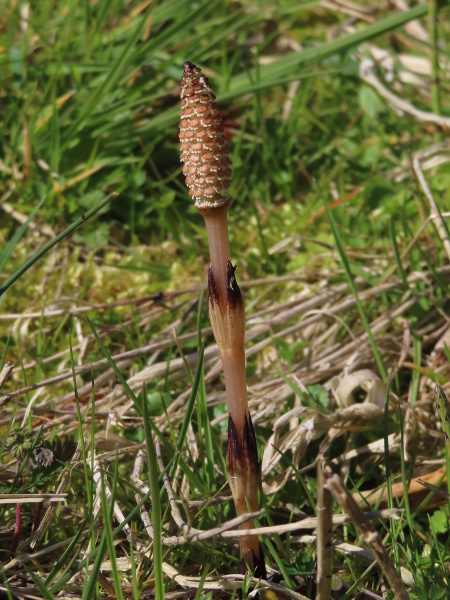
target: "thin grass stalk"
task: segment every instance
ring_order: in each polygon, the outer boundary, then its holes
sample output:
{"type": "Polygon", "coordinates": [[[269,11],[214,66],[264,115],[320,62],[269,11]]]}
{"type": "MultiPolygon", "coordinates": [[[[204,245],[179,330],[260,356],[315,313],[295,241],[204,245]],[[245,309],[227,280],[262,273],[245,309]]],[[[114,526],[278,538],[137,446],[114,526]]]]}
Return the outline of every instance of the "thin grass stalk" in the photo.
{"type": "MultiPolygon", "coordinates": [[[[24,569],[26,570],[28,574],[31,578],[42,595],[43,600],[53,600],[53,598],[46,588],[45,585],[37,574],[33,572],[33,570],[24,565],[24,569]]],[[[8,598],[14,599],[7,590],[8,598]]]]}
{"type": "Polygon", "coordinates": [[[101,504],[103,515],[104,525],[104,529],[111,566],[115,591],[117,600],[123,600],[123,596],[120,581],[119,571],[112,532],[112,521],[114,517],[114,507],[118,476],[118,459],[117,448],[116,450],[116,458],[114,467],[114,479],[111,492],[110,505],[108,505],[108,501],[106,491],[105,473],[102,471],[101,477],[101,504]]]}
{"type": "MultiPolygon", "coordinates": [[[[28,269],[57,244],[74,231],[81,226],[90,218],[111,202],[117,195],[116,193],[112,193],[100,201],[95,206],[88,210],[79,218],[75,221],[62,232],[56,236],[46,244],[37,252],[22,264],[0,287],[0,297],[8,290],[14,282],[25,273],[28,269]]],[[[21,234],[25,230],[21,228],[20,230],[21,234]]],[[[28,224],[29,220],[25,223],[25,227],[28,224]]]]}
{"type": "Polygon", "coordinates": [[[150,474],[150,486],[152,501],[152,523],[154,532],[153,545],[153,555],[155,586],[155,596],[156,600],[164,600],[164,578],[162,565],[163,561],[162,540],[162,531],[159,479],[159,472],[152,434],[152,429],[150,426],[150,420],[146,398],[145,386],[144,385],[142,406],[144,421],[145,438],[147,450],[147,455],[150,474]]]}
{"type": "MultiPolygon", "coordinates": [[[[181,111],[180,134],[181,161],[185,163],[183,169],[190,195],[204,218],[210,251],[210,267],[208,276],[209,312],[213,333],[218,346],[224,372],[229,418],[226,463],[237,516],[258,509],[259,468],[256,441],[248,407],[244,344],[245,330],[245,315],[242,297],[235,278],[235,268],[230,261],[231,253],[228,233],[227,214],[232,199],[226,193],[231,183],[231,163],[218,106],[208,80],[195,65],[186,61],[181,86],[181,111]]],[[[261,577],[265,572],[258,538],[251,536],[240,538],[241,565],[238,571],[245,572],[248,568],[261,577]]],[[[243,529],[253,528],[253,523],[250,519],[241,525],[243,529]]]]}
{"type": "Polygon", "coordinates": [[[186,410],[185,417],[182,423],[180,432],[178,438],[177,449],[170,472],[170,477],[173,477],[176,473],[181,455],[181,450],[184,444],[191,419],[199,386],[200,382],[200,378],[203,371],[204,351],[205,345],[203,340],[199,352],[199,359],[196,373],[193,382],[190,396],[186,410]]]}
{"type": "Polygon", "coordinates": [[[72,564],[78,557],[78,555],[81,551],[82,543],[79,544],[80,538],[83,535],[90,516],[88,515],[80,525],[75,535],[65,550],[58,559],[44,582],[46,587],[49,587],[55,578],[61,571],[64,575],[70,568],[72,564]],[[65,565],[66,561],[70,556],[71,558],[69,565],[70,566],[63,569],[63,565],[65,565]],[[78,544],[78,550],[76,549],[78,544]]]}
{"type": "Polygon", "coordinates": [[[444,391],[440,386],[436,385],[434,389],[434,398],[437,412],[441,422],[445,443],[446,470],[447,488],[449,495],[450,493],[450,405],[444,391]]]}
{"type": "MultiPolygon", "coordinates": [[[[81,445],[83,461],[83,467],[86,489],[86,494],[89,511],[92,515],[94,509],[93,502],[93,491],[91,485],[91,476],[88,470],[88,463],[87,450],[83,431],[84,419],[82,418],[77,384],[77,380],[75,372],[75,363],[73,354],[71,334],[69,336],[69,347],[74,388],[74,390],[78,425],[79,438],[81,445]]],[[[91,474],[93,471],[93,464],[91,464],[91,474]]]]}
{"type": "MultiPolygon", "coordinates": [[[[14,558],[19,544],[20,536],[22,529],[22,524],[23,502],[18,502],[16,508],[16,514],[15,523],[12,542],[10,550],[10,559],[14,558]]],[[[19,485],[23,484],[22,483],[22,479],[19,480],[19,485]]]]}
{"type": "MultiPolygon", "coordinates": [[[[49,590],[53,594],[58,593],[73,576],[89,565],[90,561],[97,558],[104,551],[104,547],[102,544],[106,545],[106,538],[103,536],[99,546],[93,549],[88,556],[81,560],[73,569],[58,580],[58,582],[49,590]]],[[[142,498],[140,502],[135,506],[123,522],[118,525],[113,531],[113,538],[115,539],[120,532],[133,520],[137,518],[141,507],[144,506],[151,496],[151,490],[149,490],[142,498]]],[[[103,560],[102,556],[99,563],[103,560]]]]}
{"type": "Polygon", "coordinates": [[[370,328],[370,325],[362,304],[360,300],[356,286],[353,277],[348,259],[333,215],[325,198],[323,198],[324,206],[331,228],[333,235],[335,239],[337,248],[348,282],[350,288],[354,296],[356,305],[363,325],[368,337],[381,378],[385,382],[387,378],[386,370],[385,370],[381,356],[376,345],[374,337],[370,328]]]}
{"type": "Polygon", "coordinates": [[[432,107],[433,112],[438,115],[441,115],[440,86],[439,88],[439,55],[438,32],[438,0],[428,0],[428,12],[429,30],[431,46],[431,85],[432,107]]]}
{"type": "Polygon", "coordinates": [[[135,561],[133,545],[133,541],[131,538],[130,543],[130,561],[132,577],[132,582],[133,598],[139,598],[140,594],[139,591],[137,571],[136,561],[135,561]]]}

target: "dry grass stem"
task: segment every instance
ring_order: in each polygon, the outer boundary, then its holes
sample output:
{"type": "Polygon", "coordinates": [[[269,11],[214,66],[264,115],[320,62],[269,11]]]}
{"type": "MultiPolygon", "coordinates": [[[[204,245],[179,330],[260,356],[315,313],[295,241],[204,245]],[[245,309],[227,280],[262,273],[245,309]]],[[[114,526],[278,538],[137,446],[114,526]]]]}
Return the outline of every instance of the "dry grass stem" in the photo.
{"type": "MultiPolygon", "coordinates": [[[[144,484],[140,478],[144,468],[145,460],[146,456],[143,450],[140,449],[135,460],[133,474],[133,480],[134,484],[140,491],[143,497],[149,492],[149,488],[144,484]]],[[[154,531],[150,516],[144,505],[142,505],[140,509],[140,516],[145,529],[150,540],[154,540],[154,531]]],[[[136,505],[140,503],[141,497],[138,492],[135,492],[136,505]]]]}
{"type": "Polygon", "coordinates": [[[325,485],[336,500],[348,514],[357,528],[362,540],[369,545],[380,567],[385,574],[394,593],[397,600],[409,600],[409,595],[388,554],[382,544],[381,538],[366,517],[348,491],[345,487],[341,479],[337,474],[324,473],[325,481],[325,485]]]}
{"type": "Polygon", "coordinates": [[[318,522],[317,535],[317,589],[316,600],[329,600],[331,596],[332,570],[333,563],[332,556],[333,547],[332,544],[332,526],[333,522],[332,499],[331,494],[325,486],[324,472],[324,468],[320,459],[317,464],[317,497],[316,510],[318,522]]]}
{"type": "Polygon", "coordinates": [[[164,486],[168,495],[171,513],[174,521],[184,534],[189,534],[196,535],[199,531],[198,529],[192,528],[183,520],[173,493],[172,487],[168,478],[162,458],[160,444],[158,440],[156,443],[156,454],[157,456],[159,469],[162,474],[164,486]]]}
{"type": "Polygon", "coordinates": [[[370,85],[385,99],[390,103],[397,112],[401,114],[405,113],[420,121],[435,123],[441,127],[446,128],[450,128],[450,118],[415,108],[412,104],[390,91],[378,78],[374,72],[374,64],[372,60],[368,59],[361,60],[360,71],[360,77],[370,85]]]}
{"type": "MultiPolygon", "coordinates": [[[[329,314],[334,315],[351,310],[356,305],[352,295],[342,297],[347,288],[346,284],[338,284],[319,294],[312,288],[305,298],[296,299],[281,305],[271,303],[261,314],[270,315],[264,318],[264,323],[260,322],[258,313],[249,317],[246,340],[253,340],[292,320],[296,321],[300,317],[315,308],[326,307],[329,314]]],[[[335,346],[325,343],[326,337],[322,339],[312,359],[311,369],[322,371],[326,363],[336,363],[335,372],[339,372],[342,365],[347,362],[355,346],[365,345],[366,341],[363,336],[356,341],[350,340],[335,346]],[[316,361],[319,356],[323,357],[321,362],[316,361]]],[[[168,331],[164,339],[135,350],[112,354],[113,360],[119,363],[123,360],[147,356],[153,352],[169,348],[172,343],[172,334],[168,331]]],[[[72,378],[72,370],[69,369],[58,375],[7,393],[0,397],[1,402],[40,388],[54,385],[72,378]]],[[[165,361],[145,368],[128,378],[128,382],[132,389],[140,389],[143,381],[148,381],[166,373],[167,365],[165,361]]],[[[361,300],[376,299],[399,288],[400,283],[396,281],[365,290],[361,287],[360,296],[361,300]]],[[[277,336],[287,336],[321,321],[321,313],[303,319],[300,324],[294,325],[277,332],[277,336]]],[[[411,287],[420,280],[428,286],[423,292],[423,296],[432,291],[432,273],[425,267],[421,273],[412,273],[406,278],[411,287]]],[[[108,366],[107,358],[75,367],[75,375],[84,375],[108,366]]],[[[253,356],[273,343],[269,337],[254,345],[246,351],[246,357],[253,356]]],[[[209,367],[216,362],[219,353],[217,347],[208,347],[205,351],[206,363],[209,367]]],[[[374,333],[382,333],[384,328],[394,321],[394,317],[387,311],[374,333]]],[[[171,374],[184,370],[184,361],[180,358],[172,360],[169,367],[171,374]]],[[[436,268],[437,273],[445,280],[450,279],[450,266],[436,268]]],[[[185,355],[189,365],[194,368],[198,360],[198,352],[185,355]]],[[[196,338],[196,332],[179,336],[179,341],[183,343],[196,338]]],[[[66,401],[74,396],[72,392],[60,397],[59,401],[66,401]]],[[[203,329],[201,334],[207,336],[211,329],[203,329]]],[[[402,314],[397,307],[395,315],[397,319],[402,314]]],[[[402,310],[406,310],[410,305],[405,303],[402,310]]],[[[357,285],[363,286],[363,282],[357,279],[357,285]]],[[[396,346],[397,342],[393,339],[392,346],[396,346]]]]}
{"type": "Polygon", "coordinates": [[[11,375],[12,372],[14,368],[14,365],[10,362],[6,361],[4,366],[0,373],[0,390],[11,375]]]}
{"type": "Polygon", "coordinates": [[[413,161],[413,165],[415,173],[425,196],[430,206],[430,216],[432,219],[447,255],[448,260],[450,261],[450,238],[447,227],[440,212],[423,173],[418,157],[414,156],[413,161]]]}
{"type": "MultiPolygon", "coordinates": [[[[243,575],[226,575],[216,578],[208,577],[204,580],[203,589],[208,590],[238,590],[242,588],[242,583],[247,576],[243,575]]],[[[277,598],[285,598],[295,600],[308,600],[307,597],[294,591],[289,590],[282,586],[274,583],[263,580],[257,580],[257,589],[262,590],[272,590],[277,592],[277,598]]],[[[187,588],[198,588],[201,584],[201,577],[190,577],[182,575],[172,566],[163,562],[163,569],[165,574],[179,584],[187,588]]]]}
{"type": "MultiPolygon", "coordinates": [[[[249,529],[237,531],[227,531],[221,535],[225,538],[233,538],[248,535],[270,535],[277,534],[281,535],[285,533],[304,530],[315,529],[319,529],[321,525],[318,517],[309,517],[297,522],[280,525],[259,527],[255,529],[249,529]]],[[[369,519],[373,519],[386,518],[399,520],[403,517],[404,509],[385,509],[378,511],[371,511],[363,513],[369,519]]],[[[331,515],[330,525],[335,526],[344,525],[352,520],[348,515],[331,515]]],[[[255,515],[262,513],[255,513],[255,515]]]]}
{"type": "Polygon", "coordinates": [[[0,504],[30,503],[53,502],[63,502],[67,499],[67,494],[44,493],[32,494],[31,493],[15,494],[9,493],[11,494],[0,494],[0,504]]]}
{"type": "MultiPolygon", "coordinates": [[[[447,489],[446,472],[445,466],[431,472],[412,478],[409,483],[407,491],[410,510],[413,511],[418,508],[429,494],[429,490],[425,485],[425,483],[436,486],[445,493],[447,489]]],[[[364,499],[381,508],[388,505],[388,492],[384,485],[381,489],[361,491],[352,496],[357,502],[362,504],[364,499]]],[[[391,489],[392,497],[400,503],[405,494],[403,482],[392,483],[391,489]]],[[[428,501],[425,508],[429,509],[446,503],[446,497],[439,494],[434,494],[428,501]]]]}

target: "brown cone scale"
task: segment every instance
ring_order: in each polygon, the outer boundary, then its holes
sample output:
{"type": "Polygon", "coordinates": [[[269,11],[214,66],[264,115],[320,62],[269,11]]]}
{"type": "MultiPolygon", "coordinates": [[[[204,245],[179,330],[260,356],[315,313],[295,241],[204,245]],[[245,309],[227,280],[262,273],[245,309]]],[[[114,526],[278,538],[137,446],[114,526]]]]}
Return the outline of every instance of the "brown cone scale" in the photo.
{"type": "Polygon", "coordinates": [[[229,187],[231,183],[231,162],[224,133],[224,128],[217,104],[208,79],[199,68],[189,62],[185,62],[180,94],[181,98],[180,147],[182,153],[180,159],[184,164],[183,171],[190,195],[195,199],[197,208],[210,205],[220,204],[224,202],[223,194],[229,187]]]}

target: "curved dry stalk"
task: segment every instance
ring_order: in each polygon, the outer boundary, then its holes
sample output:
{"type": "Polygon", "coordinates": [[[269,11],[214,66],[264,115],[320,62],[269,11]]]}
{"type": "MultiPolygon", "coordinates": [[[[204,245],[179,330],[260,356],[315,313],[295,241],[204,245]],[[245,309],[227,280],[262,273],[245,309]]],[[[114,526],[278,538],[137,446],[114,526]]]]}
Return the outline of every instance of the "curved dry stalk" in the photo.
{"type": "Polygon", "coordinates": [[[192,533],[194,534],[200,531],[190,527],[183,519],[177,505],[169,479],[166,472],[165,466],[162,459],[160,443],[158,440],[156,443],[156,454],[159,468],[162,474],[164,484],[168,497],[172,516],[175,522],[184,534],[192,533]]]}
{"type": "Polygon", "coordinates": [[[11,362],[7,361],[4,366],[1,372],[0,373],[0,389],[2,388],[4,384],[9,378],[14,368],[14,366],[11,362]]]}
{"type": "MultiPolygon", "coordinates": [[[[133,481],[136,488],[140,490],[143,497],[149,492],[149,488],[144,484],[140,478],[144,468],[145,456],[144,450],[139,450],[135,460],[133,475],[133,481]]],[[[141,520],[150,539],[153,540],[154,534],[153,526],[148,512],[143,504],[140,509],[141,520]]],[[[138,505],[142,499],[137,491],[135,497],[136,502],[138,505]]]]}
{"type": "Polygon", "coordinates": [[[450,238],[446,224],[439,209],[422,171],[419,161],[419,157],[415,155],[412,162],[415,173],[425,196],[430,206],[430,215],[433,219],[434,224],[443,246],[447,255],[448,260],[450,260],[450,238]]]}
{"type": "Polygon", "coordinates": [[[374,72],[374,64],[372,60],[368,59],[361,60],[360,71],[360,76],[367,84],[371,86],[385,99],[392,105],[397,112],[405,113],[410,115],[418,121],[431,122],[447,129],[450,125],[450,118],[421,110],[416,108],[410,103],[390,91],[377,77],[374,72]]]}
{"type": "Polygon", "coordinates": [[[337,474],[332,474],[331,471],[324,472],[325,486],[331,493],[335,499],[349,515],[354,523],[359,533],[362,540],[369,545],[380,567],[383,570],[397,600],[409,600],[409,595],[386,550],[379,535],[370,523],[337,474]]]}

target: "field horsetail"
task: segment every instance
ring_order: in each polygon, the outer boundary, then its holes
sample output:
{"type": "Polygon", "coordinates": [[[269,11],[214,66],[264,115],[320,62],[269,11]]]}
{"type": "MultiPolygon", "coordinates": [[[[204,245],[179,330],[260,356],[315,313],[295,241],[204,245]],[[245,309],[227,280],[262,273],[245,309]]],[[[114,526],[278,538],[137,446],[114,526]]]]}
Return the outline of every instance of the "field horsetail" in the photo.
{"type": "MultiPolygon", "coordinates": [[[[252,511],[257,510],[260,472],[255,435],[248,407],[244,344],[245,328],[245,316],[242,296],[235,278],[235,268],[231,262],[227,220],[227,214],[232,198],[226,193],[231,183],[231,164],[221,116],[208,80],[194,64],[185,62],[181,87],[181,118],[179,139],[186,185],[205,221],[210,252],[210,264],[208,280],[209,298],[209,314],[214,336],[219,349],[224,375],[229,417],[226,461],[229,480],[237,515],[246,515],[249,506],[252,511]]],[[[240,573],[245,573],[249,569],[258,577],[265,577],[265,566],[257,536],[245,536],[240,538],[240,573]]],[[[252,520],[248,520],[240,526],[245,529],[253,526],[252,520]]]]}

